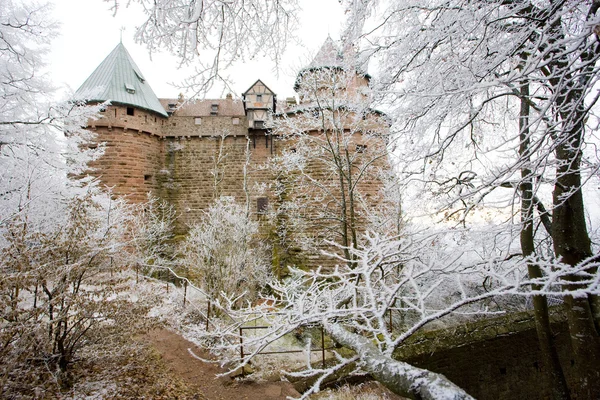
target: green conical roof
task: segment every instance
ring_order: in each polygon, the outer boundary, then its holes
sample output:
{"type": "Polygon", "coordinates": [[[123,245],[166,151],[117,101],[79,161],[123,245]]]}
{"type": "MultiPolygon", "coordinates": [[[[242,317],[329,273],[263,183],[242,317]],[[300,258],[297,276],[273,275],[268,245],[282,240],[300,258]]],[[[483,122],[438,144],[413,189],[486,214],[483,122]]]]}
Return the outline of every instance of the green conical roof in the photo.
{"type": "Polygon", "coordinates": [[[168,115],[139,69],[125,48],[120,42],[115,48],[86,80],[77,91],[76,95],[80,97],[88,97],[89,101],[109,101],[120,104],[133,106],[154,112],[165,117],[168,115]]]}

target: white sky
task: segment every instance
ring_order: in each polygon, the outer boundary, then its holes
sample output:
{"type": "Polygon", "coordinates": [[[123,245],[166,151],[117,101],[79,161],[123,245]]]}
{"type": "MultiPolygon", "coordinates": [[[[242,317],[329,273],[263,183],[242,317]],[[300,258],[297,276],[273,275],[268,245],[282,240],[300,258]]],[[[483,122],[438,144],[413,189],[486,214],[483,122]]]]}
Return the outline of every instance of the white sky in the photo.
{"type": "MultiPolygon", "coordinates": [[[[143,19],[143,14],[135,8],[122,7],[115,18],[109,10],[111,4],[100,0],[55,0],[54,18],[61,23],[60,36],[52,41],[52,51],[50,59],[50,73],[56,86],[66,86],[74,92],[119,42],[122,27],[126,28],[123,34],[123,43],[159,98],[177,97],[180,91],[169,83],[182,81],[188,75],[183,71],[177,69],[176,59],[167,54],[154,54],[151,59],[143,46],[134,43],[133,38],[135,28],[143,19]]],[[[301,16],[301,26],[298,36],[303,42],[302,46],[291,46],[286,52],[278,78],[273,70],[274,65],[267,59],[236,66],[230,75],[234,81],[235,95],[239,96],[259,78],[276,93],[280,99],[294,95],[293,85],[297,71],[308,63],[329,34],[335,40],[339,39],[339,33],[343,17],[343,12],[337,0],[300,0],[303,10],[301,16]]],[[[218,89],[208,95],[212,97],[224,97],[218,89]]]]}

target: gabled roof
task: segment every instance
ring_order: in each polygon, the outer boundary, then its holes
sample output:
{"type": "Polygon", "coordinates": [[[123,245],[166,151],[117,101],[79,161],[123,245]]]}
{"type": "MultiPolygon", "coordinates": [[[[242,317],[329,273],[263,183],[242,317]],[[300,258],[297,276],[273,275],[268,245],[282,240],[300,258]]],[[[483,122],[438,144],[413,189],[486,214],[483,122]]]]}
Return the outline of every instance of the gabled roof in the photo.
{"type": "Polygon", "coordinates": [[[243,94],[242,92],[242,96],[245,96],[251,90],[260,83],[263,86],[272,94],[274,94],[274,92],[263,82],[259,79],[251,85],[243,94]]]}
{"type": "Polygon", "coordinates": [[[129,105],[154,112],[165,117],[168,115],[139,69],[121,42],[115,48],[86,80],[77,91],[77,95],[85,97],[91,93],[90,101],[109,101],[120,104],[129,105]]]}

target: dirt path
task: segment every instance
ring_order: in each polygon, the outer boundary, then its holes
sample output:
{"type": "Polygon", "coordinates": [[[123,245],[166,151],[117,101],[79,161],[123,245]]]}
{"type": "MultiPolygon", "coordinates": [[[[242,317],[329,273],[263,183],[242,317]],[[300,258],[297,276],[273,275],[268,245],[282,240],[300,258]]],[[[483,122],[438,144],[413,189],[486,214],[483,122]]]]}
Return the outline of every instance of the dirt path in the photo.
{"type": "Polygon", "coordinates": [[[151,331],[147,336],[149,340],[161,355],[170,371],[184,381],[186,385],[194,390],[197,399],[202,400],[282,400],[289,396],[298,397],[299,393],[287,382],[269,382],[261,383],[237,382],[228,377],[215,378],[216,374],[225,371],[216,365],[205,363],[191,356],[188,351],[189,348],[193,349],[194,353],[203,358],[210,358],[207,353],[177,334],[165,329],[151,331]]]}

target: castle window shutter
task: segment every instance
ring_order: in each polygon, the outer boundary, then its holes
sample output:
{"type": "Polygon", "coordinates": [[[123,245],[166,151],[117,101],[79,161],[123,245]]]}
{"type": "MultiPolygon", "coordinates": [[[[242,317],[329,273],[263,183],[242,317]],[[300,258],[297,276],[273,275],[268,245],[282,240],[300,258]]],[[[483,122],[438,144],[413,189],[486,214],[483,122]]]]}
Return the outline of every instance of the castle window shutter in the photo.
{"type": "Polygon", "coordinates": [[[268,198],[266,197],[259,197],[261,198],[257,198],[257,213],[260,214],[266,214],[268,207],[268,198]]]}

